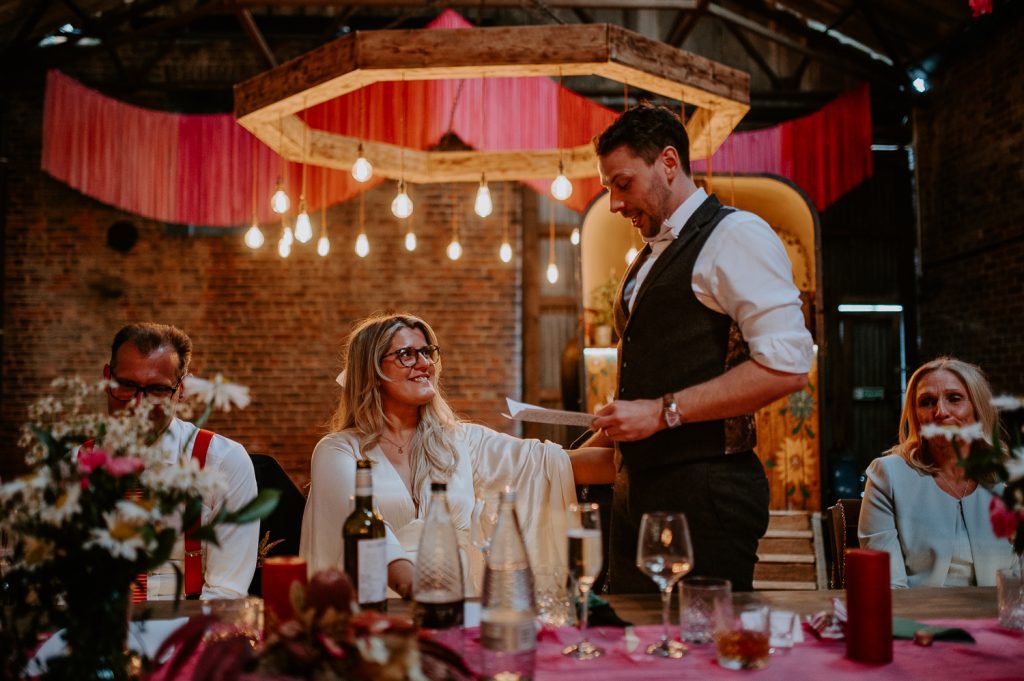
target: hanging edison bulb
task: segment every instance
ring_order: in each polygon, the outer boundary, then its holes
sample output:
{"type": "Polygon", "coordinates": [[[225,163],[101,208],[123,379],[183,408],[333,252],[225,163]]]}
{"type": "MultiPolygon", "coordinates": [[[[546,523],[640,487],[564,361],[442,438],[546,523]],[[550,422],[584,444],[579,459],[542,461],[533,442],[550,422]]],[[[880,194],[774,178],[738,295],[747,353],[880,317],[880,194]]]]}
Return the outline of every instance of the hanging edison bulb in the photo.
{"type": "Polygon", "coordinates": [[[399,181],[398,188],[398,192],[391,205],[391,210],[394,216],[400,219],[408,218],[413,213],[413,203],[406,191],[404,179],[399,181]]]}
{"type": "Polygon", "coordinates": [[[559,276],[559,271],[557,266],[554,262],[550,262],[547,267],[546,276],[549,283],[553,284],[557,283],[559,276]]]}
{"type": "Polygon", "coordinates": [[[559,174],[554,180],[551,185],[551,193],[554,198],[560,201],[564,201],[572,195],[573,189],[572,182],[564,175],[564,167],[561,159],[559,162],[559,174]]]}
{"type": "Polygon", "coordinates": [[[414,232],[410,230],[405,236],[405,246],[406,250],[411,252],[415,251],[417,244],[417,240],[416,236],[414,232]]]}
{"type": "Polygon", "coordinates": [[[456,237],[448,244],[446,251],[447,255],[451,260],[456,261],[461,257],[463,250],[461,245],[456,237]]]}
{"type": "Polygon", "coordinates": [[[281,258],[285,258],[289,257],[291,251],[291,247],[294,241],[292,231],[290,227],[285,227],[278,245],[278,252],[281,258]]]}
{"type": "Polygon", "coordinates": [[[258,249],[264,244],[265,240],[264,236],[257,222],[254,222],[245,234],[244,239],[245,245],[251,249],[258,249]]]}
{"type": "Polygon", "coordinates": [[[271,198],[271,207],[274,212],[278,214],[284,214],[290,209],[290,200],[286,192],[284,191],[282,179],[278,178],[275,192],[274,193],[271,198]]]}
{"type": "Polygon", "coordinates": [[[499,256],[502,261],[506,263],[511,262],[513,254],[512,248],[510,244],[507,240],[502,242],[499,249],[499,256]]]}
{"type": "Polygon", "coordinates": [[[474,207],[475,212],[480,218],[485,218],[491,215],[493,211],[493,204],[484,173],[482,174],[480,183],[476,197],[474,207]]]}
{"type": "Polygon", "coordinates": [[[363,183],[371,179],[373,172],[373,168],[369,161],[364,156],[363,146],[361,142],[358,147],[358,158],[354,163],[351,170],[353,178],[358,182],[363,183]]]}
{"type": "Polygon", "coordinates": [[[295,226],[295,239],[301,243],[307,243],[311,239],[313,234],[311,222],[306,207],[305,199],[300,199],[300,211],[296,219],[295,226]]]}
{"type": "Polygon", "coordinates": [[[578,227],[574,227],[570,235],[570,241],[572,245],[579,245],[580,241],[580,231],[578,227]]]}
{"type": "Polygon", "coordinates": [[[322,235],[319,239],[317,245],[317,250],[318,254],[322,257],[326,257],[329,253],[330,249],[330,241],[326,235],[322,235]]]}
{"type": "Polygon", "coordinates": [[[361,232],[357,237],[355,247],[355,252],[359,257],[364,258],[369,254],[370,246],[366,234],[361,232]]]}
{"type": "Polygon", "coordinates": [[[631,246],[626,253],[625,258],[627,265],[631,264],[636,257],[637,257],[638,251],[635,246],[631,246]]]}

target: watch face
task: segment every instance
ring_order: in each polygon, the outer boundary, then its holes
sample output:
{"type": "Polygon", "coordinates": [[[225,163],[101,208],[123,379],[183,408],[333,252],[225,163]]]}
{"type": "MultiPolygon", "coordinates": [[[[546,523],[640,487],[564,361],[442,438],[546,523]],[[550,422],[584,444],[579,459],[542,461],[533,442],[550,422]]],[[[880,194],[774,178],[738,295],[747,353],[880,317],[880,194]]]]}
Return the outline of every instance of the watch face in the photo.
{"type": "Polygon", "coordinates": [[[674,410],[675,409],[667,408],[664,411],[665,420],[668,427],[672,428],[676,427],[680,425],[680,417],[679,413],[674,410]]]}
{"type": "Polygon", "coordinates": [[[681,421],[681,416],[678,411],[673,393],[667,393],[662,397],[664,419],[668,428],[674,428],[680,425],[681,421]]]}

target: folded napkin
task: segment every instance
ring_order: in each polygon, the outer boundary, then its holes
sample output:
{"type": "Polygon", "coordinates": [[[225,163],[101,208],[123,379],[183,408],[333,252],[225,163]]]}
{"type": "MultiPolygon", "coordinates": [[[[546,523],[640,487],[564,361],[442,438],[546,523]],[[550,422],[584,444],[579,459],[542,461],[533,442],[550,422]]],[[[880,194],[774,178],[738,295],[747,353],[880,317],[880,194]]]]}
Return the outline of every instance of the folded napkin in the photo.
{"type": "Polygon", "coordinates": [[[903,618],[893,618],[893,638],[898,639],[913,639],[915,632],[923,630],[932,634],[934,640],[939,640],[955,642],[974,643],[975,639],[966,630],[955,627],[948,627],[925,624],[914,620],[903,618]]]}
{"type": "MultiPolygon", "coordinates": [[[[592,590],[588,594],[588,627],[603,626],[628,627],[632,624],[624,620],[619,617],[608,601],[598,596],[592,590]]],[[[579,603],[577,598],[577,616],[579,616],[579,603]]]]}

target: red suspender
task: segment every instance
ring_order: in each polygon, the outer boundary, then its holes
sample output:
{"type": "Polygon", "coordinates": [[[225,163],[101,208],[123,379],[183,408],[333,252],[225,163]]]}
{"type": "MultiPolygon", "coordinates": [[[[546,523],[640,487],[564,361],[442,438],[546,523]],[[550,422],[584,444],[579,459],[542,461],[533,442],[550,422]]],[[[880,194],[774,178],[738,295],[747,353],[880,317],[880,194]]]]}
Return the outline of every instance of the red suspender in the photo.
{"type": "MultiPolygon", "coordinates": [[[[204,582],[201,541],[193,538],[191,532],[187,532],[185,537],[184,552],[184,594],[187,599],[195,599],[200,596],[204,582]]],[[[213,436],[211,431],[200,429],[196,435],[191,458],[196,461],[201,471],[205,466],[208,449],[213,436]]]]}

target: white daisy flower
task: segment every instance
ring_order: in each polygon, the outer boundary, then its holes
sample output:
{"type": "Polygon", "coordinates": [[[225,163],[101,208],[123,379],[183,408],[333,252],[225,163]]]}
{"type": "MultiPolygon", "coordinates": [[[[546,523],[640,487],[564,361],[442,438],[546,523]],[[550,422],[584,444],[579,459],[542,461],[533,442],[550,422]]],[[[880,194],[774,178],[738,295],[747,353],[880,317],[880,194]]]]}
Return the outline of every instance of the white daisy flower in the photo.
{"type": "Polygon", "coordinates": [[[991,403],[997,410],[1004,411],[1013,411],[1019,409],[1024,408],[1024,399],[1011,395],[1004,395],[995,396],[991,401],[991,403]]]}
{"type": "Polygon", "coordinates": [[[75,483],[67,486],[53,503],[42,508],[39,515],[43,522],[56,527],[60,527],[69,519],[82,510],[80,502],[81,492],[81,487],[75,483]]]}
{"type": "Polygon", "coordinates": [[[246,408],[251,402],[248,387],[227,381],[221,373],[215,375],[214,380],[210,381],[191,375],[185,377],[185,387],[187,394],[194,396],[207,404],[212,404],[213,408],[227,412],[231,411],[232,406],[242,409],[246,408]]]}

